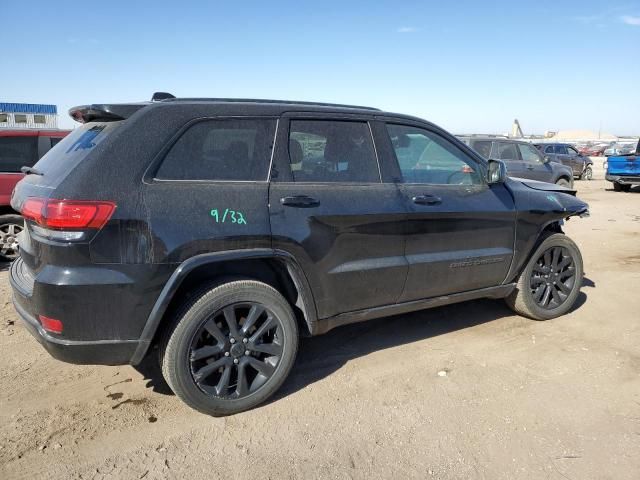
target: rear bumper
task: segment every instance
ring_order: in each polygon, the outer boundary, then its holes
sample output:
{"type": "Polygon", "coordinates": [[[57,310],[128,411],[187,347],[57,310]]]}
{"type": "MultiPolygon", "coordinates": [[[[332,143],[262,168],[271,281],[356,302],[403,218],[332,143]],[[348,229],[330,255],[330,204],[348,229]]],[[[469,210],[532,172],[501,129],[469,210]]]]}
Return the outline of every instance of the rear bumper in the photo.
{"type": "Polygon", "coordinates": [[[604,178],[608,181],[617,183],[621,184],[640,185],[640,176],[616,175],[606,174],[604,178]]]}
{"type": "Polygon", "coordinates": [[[26,277],[20,258],[12,263],[9,277],[13,292],[12,300],[17,313],[22,319],[27,329],[49,353],[54,358],[70,363],[81,364],[116,365],[129,364],[138,345],[138,340],[73,340],[59,337],[44,330],[37,318],[36,305],[39,303],[34,300],[31,279],[26,277]]]}
{"type": "Polygon", "coordinates": [[[65,362],[77,364],[116,365],[128,364],[138,345],[138,341],[73,341],[56,338],[46,332],[41,326],[35,317],[31,314],[21,305],[19,295],[14,293],[13,302],[15,309],[24,322],[27,329],[46,350],[52,357],[65,362]]]}

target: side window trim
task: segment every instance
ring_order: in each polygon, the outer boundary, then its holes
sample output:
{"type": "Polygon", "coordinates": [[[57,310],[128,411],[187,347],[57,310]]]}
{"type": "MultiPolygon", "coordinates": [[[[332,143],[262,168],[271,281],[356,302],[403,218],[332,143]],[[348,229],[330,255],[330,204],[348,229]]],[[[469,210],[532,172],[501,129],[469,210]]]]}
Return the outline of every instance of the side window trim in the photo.
{"type": "MultiPolygon", "coordinates": [[[[394,163],[400,175],[398,183],[406,185],[431,185],[441,187],[453,187],[486,186],[486,175],[484,169],[484,165],[453,142],[446,138],[442,133],[427,125],[409,122],[404,122],[400,119],[382,117],[381,118],[389,144],[392,144],[388,129],[389,124],[402,127],[420,129],[440,138],[445,141],[450,143],[469,160],[475,165],[475,170],[479,173],[480,183],[468,185],[466,184],[449,184],[433,183],[411,182],[405,182],[402,178],[402,172],[395,148],[391,148],[394,163]]],[[[492,141],[492,149],[495,147],[492,141]]]]}

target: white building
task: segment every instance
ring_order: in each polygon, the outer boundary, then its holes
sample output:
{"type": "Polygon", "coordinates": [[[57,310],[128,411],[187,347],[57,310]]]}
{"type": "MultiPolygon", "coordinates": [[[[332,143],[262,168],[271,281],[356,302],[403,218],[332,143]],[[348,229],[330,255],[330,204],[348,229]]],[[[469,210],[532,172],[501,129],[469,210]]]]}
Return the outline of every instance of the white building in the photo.
{"type": "Polygon", "coordinates": [[[11,103],[0,102],[0,129],[6,128],[17,129],[57,129],[58,113],[57,115],[57,105],[39,104],[11,103]]]}

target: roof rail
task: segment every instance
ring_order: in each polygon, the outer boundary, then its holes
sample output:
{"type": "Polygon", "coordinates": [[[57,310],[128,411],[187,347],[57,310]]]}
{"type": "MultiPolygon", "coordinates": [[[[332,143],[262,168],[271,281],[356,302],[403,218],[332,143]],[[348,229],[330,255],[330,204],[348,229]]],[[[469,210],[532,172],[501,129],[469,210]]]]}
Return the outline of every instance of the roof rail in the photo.
{"type": "Polygon", "coordinates": [[[227,103],[253,103],[276,104],[285,104],[310,106],[333,107],[368,110],[375,111],[380,111],[380,109],[372,107],[354,105],[319,102],[301,101],[278,100],[260,99],[227,98],[188,97],[182,98],[169,97],[162,100],[167,102],[176,101],[205,101],[227,103]]]}

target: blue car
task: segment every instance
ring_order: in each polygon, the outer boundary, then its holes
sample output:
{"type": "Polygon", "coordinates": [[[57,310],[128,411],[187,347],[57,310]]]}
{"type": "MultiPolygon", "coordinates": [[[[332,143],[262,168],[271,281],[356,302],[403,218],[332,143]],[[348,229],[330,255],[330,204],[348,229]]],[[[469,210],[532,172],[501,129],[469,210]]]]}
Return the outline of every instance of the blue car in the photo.
{"type": "Polygon", "coordinates": [[[618,155],[608,157],[607,162],[605,179],[613,183],[614,191],[629,191],[633,185],[640,185],[640,140],[634,152],[618,155]]]}

